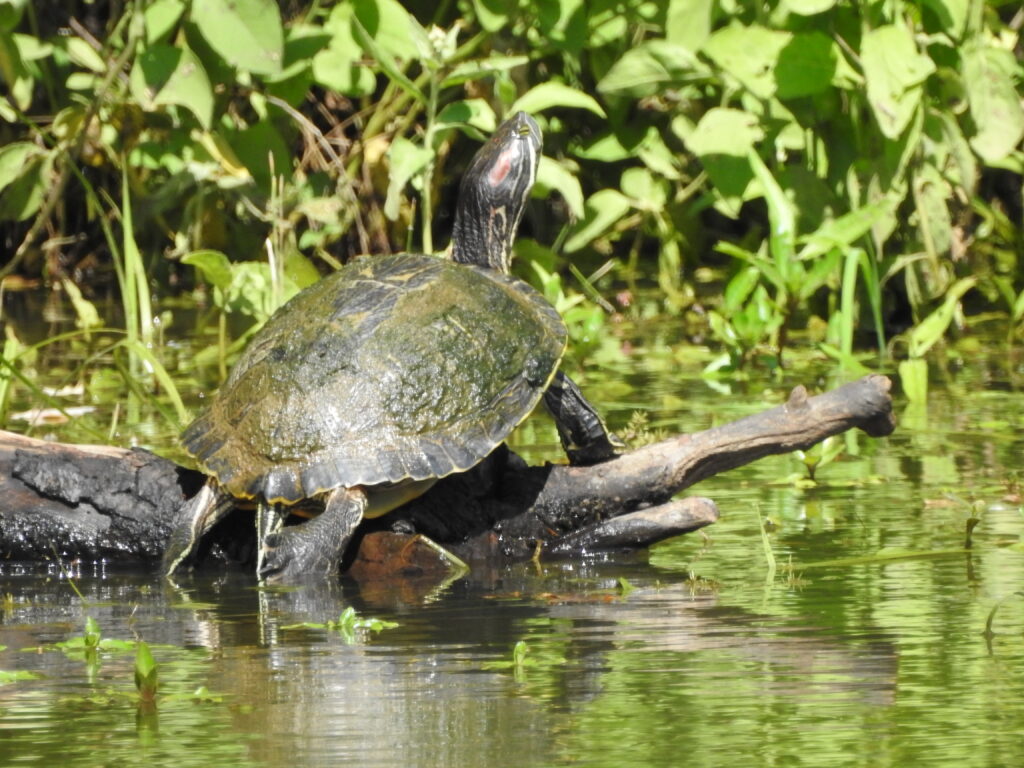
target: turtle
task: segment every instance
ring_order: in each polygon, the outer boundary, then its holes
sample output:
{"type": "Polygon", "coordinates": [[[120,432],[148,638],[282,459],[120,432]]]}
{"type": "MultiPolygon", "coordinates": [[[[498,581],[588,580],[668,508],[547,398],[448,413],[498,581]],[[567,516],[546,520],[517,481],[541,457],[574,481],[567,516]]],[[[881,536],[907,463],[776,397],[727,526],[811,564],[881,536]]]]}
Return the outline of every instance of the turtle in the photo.
{"type": "Polygon", "coordinates": [[[449,258],[411,253],[356,259],[288,300],[254,336],[209,406],[182,433],[181,442],[209,479],[187,504],[165,550],[164,569],[170,577],[190,561],[202,536],[242,498],[257,501],[257,577],[266,582],[324,580],[337,570],[346,546],[362,518],[383,515],[427,490],[439,478],[469,469],[491,453],[544,397],[573,463],[591,463],[613,457],[617,444],[573,381],[558,370],[568,335],[559,313],[534,289],[509,273],[513,241],[538,169],[542,138],[534,118],[520,111],[500,125],[471,161],[460,185],[449,258]],[[323,512],[307,522],[282,527],[288,506],[313,498],[324,500],[323,512]]]}

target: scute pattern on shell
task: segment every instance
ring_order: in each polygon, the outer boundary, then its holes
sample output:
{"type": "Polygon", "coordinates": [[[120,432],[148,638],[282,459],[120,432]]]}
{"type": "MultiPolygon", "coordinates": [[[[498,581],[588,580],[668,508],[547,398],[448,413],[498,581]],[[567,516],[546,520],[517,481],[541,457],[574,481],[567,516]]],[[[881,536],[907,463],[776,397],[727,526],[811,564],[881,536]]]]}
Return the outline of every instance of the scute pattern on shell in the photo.
{"type": "Polygon", "coordinates": [[[491,452],[533,409],[558,366],[566,341],[566,328],[554,308],[524,282],[485,268],[457,264],[429,255],[403,254],[356,261],[304,291],[279,310],[253,339],[208,410],[188,427],[182,437],[185,447],[232,495],[292,503],[329,489],[440,477],[470,468],[491,452]]]}

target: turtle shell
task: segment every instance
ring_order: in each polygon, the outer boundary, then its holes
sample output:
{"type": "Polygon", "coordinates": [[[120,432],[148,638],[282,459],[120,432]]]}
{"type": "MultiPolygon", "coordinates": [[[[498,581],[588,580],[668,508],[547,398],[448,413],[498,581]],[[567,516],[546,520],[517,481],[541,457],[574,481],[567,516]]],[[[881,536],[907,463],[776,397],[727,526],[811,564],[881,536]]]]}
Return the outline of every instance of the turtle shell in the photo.
{"type": "Polygon", "coordinates": [[[555,373],[566,344],[566,329],[557,312],[533,289],[522,281],[486,268],[457,264],[429,255],[403,254],[356,261],[291,298],[256,334],[207,411],[186,428],[182,440],[186,449],[233,495],[289,504],[334,488],[437,478],[472,467],[490,453],[531,412],[555,373]]]}

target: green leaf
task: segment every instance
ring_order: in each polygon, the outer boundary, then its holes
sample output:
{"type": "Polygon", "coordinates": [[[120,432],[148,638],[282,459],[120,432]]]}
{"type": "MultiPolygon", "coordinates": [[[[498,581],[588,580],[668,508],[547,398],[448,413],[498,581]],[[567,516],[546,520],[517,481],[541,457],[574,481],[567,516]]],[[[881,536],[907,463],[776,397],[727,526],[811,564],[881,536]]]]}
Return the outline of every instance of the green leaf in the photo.
{"type": "Polygon", "coordinates": [[[32,151],[26,151],[24,142],[17,142],[0,149],[0,220],[19,221],[26,219],[35,214],[41,205],[46,191],[50,186],[52,179],[53,156],[40,150],[32,144],[32,151]]]}
{"type": "Polygon", "coordinates": [[[378,65],[393,82],[401,87],[404,91],[422,104],[427,105],[427,97],[420,88],[404,73],[390,53],[377,43],[373,36],[361,23],[358,18],[353,18],[352,23],[353,35],[359,43],[374,59],[378,65]]]}
{"type": "Polygon", "coordinates": [[[922,358],[933,345],[943,337],[947,328],[952,321],[962,296],[978,282],[978,278],[973,276],[959,280],[947,289],[943,304],[910,331],[908,342],[908,352],[911,358],[922,358]]]}
{"type": "Polygon", "coordinates": [[[204,280],[220,290],[225,291],[229,288],[232,279],[231,270],[231,264],[228,258],[224,253],[214,250],[199,250],[187,254],[180,259],[182,263],[194,266],[201,272],[204,280]]]}
{"type": "Polygon", "coordinates": [[[802,239],[807,243],[798,254],[801,260],[813,260],[834,249],[849,246],[871,230],[874,225],[892,211],[893,203],[887,198],[883,198],[849,212],[835,219],[831,219],[823,223],[819,229],[802,239]]]}
{"type": "Polygon", "coordinates": [[[931,256],[936,257],[949,252],[952,245],[953,226],[947,202],[954,197],[950,186],[933,164],[925,161],[914,173],[912,181],[914,196],[918,217],[918,227],[927,250],[931,256]]]}
{"type": "Polygon", "coordinates": [[[584,218],[574,229],[573,233],[565,243],[564,249],[568,254],[581,249],[604,233],[627,214],[631,207],[629,199],[615,189],[602,189],[586,200],[584,218]]]}
{"type": "Polygon", "coordinates": [[[497,126],[497,119],[489,103],[483,99],[476,98],[453,102],[445,106],[437,116],[435,125],[439,128],[469,126],[485,134],[490,134],[497,126]]]}
{"type": "Polygon", "coordinates": [[[497,32],[507,24],[509,7],[507,0],[473,0],[473,6],[477,19],[484,30],[490,33],[497,32]]]}
{"type": "Polygon", "coordinates": [[[667,87],[676,86],[708,76],[707,68],[686,48],[661,40],[650,40],[628,50],[608,71],[597,85],[597,89],[604,94],[638,98],[651,95],[667,87]]]}
{"type": "Polygon", "coordinates": [[[699,51],[711,33],[712,25],[712,11],[715,4],[713,0],[669,0],[666,13],[665,36],[669,43],[680,46],[691,52],[699,51]]]}
{"type": "Polygon", "coordinates": [[[927,362],[922,359],[912,359],[899,362],[898,370],[903,390],[909,401],[918,403],[927,401],[928,381],[928,371],[927,362]]]}
{"type": "Polygon", "coordinates": [[[155,697],[158,686],[158,668],[147,643],[141,640],[137,643],[134,672],[134,679],[137,690],[143,700],[152,701],[155,697]]]}
{"type": "Polygon", "coordinates": [[[390,165],[390,176],[388,190],[384,208],[385,215],[392,220],[397,220],[402,193],[411,179],[424,169],[433,157],[432,151],[426,148],[421,147],[402,137],[397,137],[387,152],[390,165]]]}
{"type": "Polygon", "coordinates": [[[521,66],[529,62],[529,56],[507,56],[493,55],[485,59],[477,59],[461,62],[454,67],[441,83],[441,89],[461,84],[468,81],[480,79],[498,72],[505,72],[516,67],[521,66]]]}
{"type": "Polygon", "coordinates": [[[280,72],[283,59],[284,36],[278,4],[273,0],[193,0],[191,17],[210,46],[227,62],[233,66],[260,75],[273,75],[280,72]]]}
{"type": "Polygon", "coordinates": [[[0,147],[0,193],[16,179],[20,176],[30,160],[43,154],[43,150],[32,142],[16,142],[0,147]]]}
{"type": "Polygon", "coordinates": [[[669,184],[662,178],[655,177],[647,168],[629,168],[623,172],[620,182],[620,189],[627,197],[631,198],[632,203],[635,208],[652,212],[658,212],[664,209],[668,199],[669,191],[669,184]]]}
{"type": "Polygon", "coordinates": [[[185,9],[184,1],[180,0],[156,0],[144,10],[144,18],[147,43],[151,44],[161,40],[168,35],[177,23],[185,9]]]}
{"type": "MultiPolygon", "coordinates": [[[[755,115],[735,109],[715,107],[707,111],[696,126],[681,138],[692,153],[697,156],[712,182],[715,190],[733,216],[738,215],[741,203],[752,195],[751,184],[754,177],[748,158],[749,153],[763,136],[762,129],[755,115]]],[[[678,135],[682,132],[678,123],[673,120],[673,129],[678,135]]]]}
{"type": "Polygon", "coordinates": [[[564,84],[556,82],[546,82],[532,88],[520,97],[510,108],[510,112],[515,112],[521,110],[531,114],[537,114],[551,107],[572,107],[586,109],[603,118],[607,115],[598,102],[590,95],[564,84]]]}
{"type": "Polygon", "coordinates": [[[967,49],[962,56],[963,78],[967,91],[971,117],[975,123],[976,133],[970,140],[971,146],[984,161],[991,163],[1004,159],[1014,150],[1024,137],[1024,112],[1014,84],[1015,73],[1019,73],[1019,65],[1010,51],[989,46],[975,45],[967,49]]]}
{"type": "Polygon", "coordinates": [[[830,9],[836,4],[836,0],[782,0],[781,6],[791,12],[800,15],[814,15],[830,9]]]}
{"type": "Polygon", "coordinates": [[[767,29],[757,25],[746,26],[739,23],[734,23],[715,32],[708,40],[703,50],[722,70],[730,75],[758,98],[767,99],[774,95],[776,84],[775,67],[781,50],[788,45],[792,37],[791,33],[767,29]]]}
{"type": "Polygon", "coordinates": [[[78,37],[68,37],[63,39],[64,46],[70,59],[79,66],[99,74],[105,74],[107,66],[101,55],[86,41],[78,37]]]}
{"type": "MultiPolygon", "coordinates": [[[[412,15],[396,0],[352,0],[355,17],[379,49],[391,57],[403,61],[415,58],[418,48],[412,34],[412,29],[419,24],[412,15]]],[[[368,51],[376,58],[374,51],[368,51]]]]}
{"type": "Polygon", "coordinates": [[[758,154],[752,148],[748,153],[748,158],[755,175],[761,185],[767,203],[770,227],[770,250],[773,260],[785,283],[785,288],[791,292],[798,286],[793,283],[803,275],[803,269],[795,259],[796,211],[793,205],[758,154]]]}
{"type": "Polygon", "coordinates": [[[885,136],[891,139],[897,139],[909,123],[921,101],[923,92],[922,83],[936,69],[930,58],[919,52],[911,31],[906,25],[899,24],[879,27],[866,33],[861,43],[861,60],[867,83],[868,99],[880,128],[885,136]]]}
{"type": "Polygon", "coordinates": [[[819,31],[794,34],[791,40],[780,50],[774,73],[776,84],[776,96],[781,99],[804,97],[821,93],[831,88],[836,78],[838,63],[843,60],[838,46],[830,37],[819,31]]]}
{"type": "Polygon", "coordinates": [[[583,191],[579,180],[575,174],[565,166],[546,156],[542,156],[538,169],[534,194],[540,193],[540,197],[545,197],[552,191],[556,191],[562,196],[574,217],[578,219],[585,215],[583,191]]]}
{"type": "Polygon", "coordinates": [[[5,30],[10,30],[17,26],[21,18],[24,8],[28,4],[28,0],[0,0],[0,29],[5,30]]]}
{"type": "Polygon", "coordinates": [[[312,69],[315,80],[321,85],[349,96],[359,97],[371,94],[376,86],[376,78],[368,68],[357,63],[350,53],[333,45],[318,53],[313,57],[312,69]]]}
{"type": "Polygon", "coordinates": [[[137,57],[130,78],[132,94],[143,108],[152,111],[161,106],[174,105],[183,107],[193,113],[202,127],[208,130],[213,120],[214,97],[210,81],[199,59],[188,48],[180,48],[158,43],[148,48],[137,57]]]}
{"type": "Polygon", "coordinates": [[[959,40],[963,35],[969,11],[970,0],[923,0],[922,5],[931,9],[935,14],[946,33],[954,40],[959,40]]]}

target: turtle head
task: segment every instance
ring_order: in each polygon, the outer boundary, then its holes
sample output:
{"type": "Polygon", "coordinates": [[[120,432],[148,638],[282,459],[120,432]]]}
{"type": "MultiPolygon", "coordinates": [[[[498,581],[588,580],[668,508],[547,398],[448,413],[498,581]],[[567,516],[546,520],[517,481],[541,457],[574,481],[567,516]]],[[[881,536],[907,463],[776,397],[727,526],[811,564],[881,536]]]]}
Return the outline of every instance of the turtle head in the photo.
{"type": "Polygon", "coordinates": [[[537,123],[526,113],[520,111],[500,125],[493,135],[476,153],[461,182],[452,238],[452,257],[456,262],[476,264],[509,273],[513,241],[531,189],[534,183],[541,153],[542,137],[537,123]]]}

